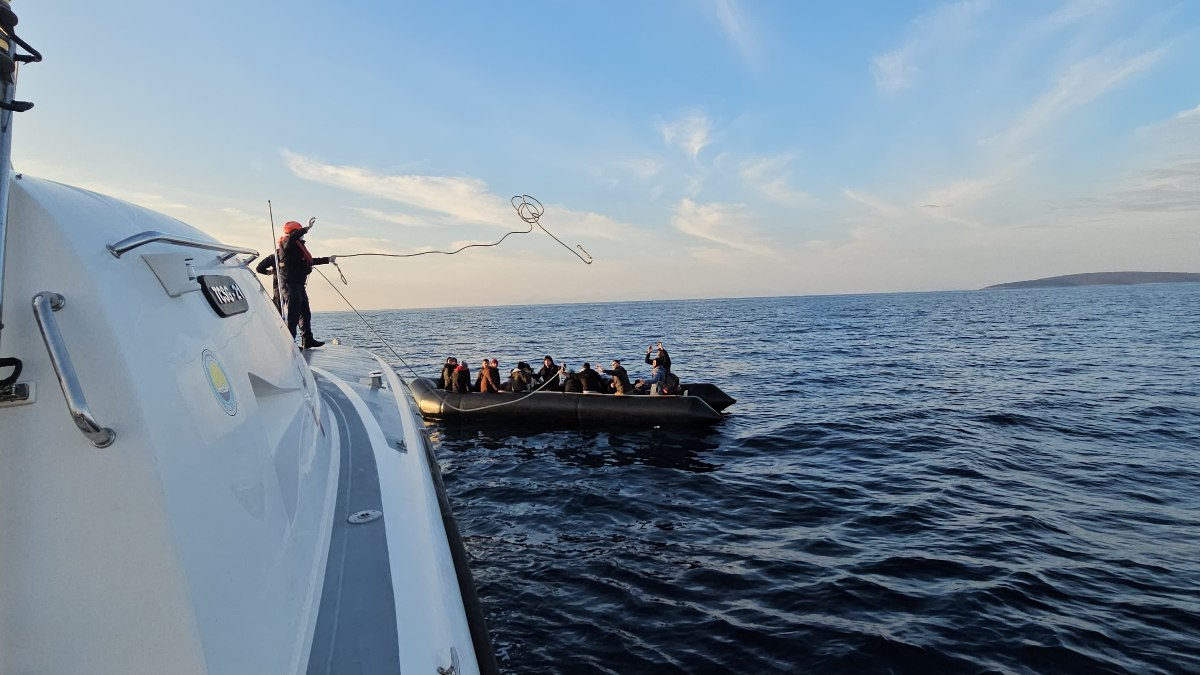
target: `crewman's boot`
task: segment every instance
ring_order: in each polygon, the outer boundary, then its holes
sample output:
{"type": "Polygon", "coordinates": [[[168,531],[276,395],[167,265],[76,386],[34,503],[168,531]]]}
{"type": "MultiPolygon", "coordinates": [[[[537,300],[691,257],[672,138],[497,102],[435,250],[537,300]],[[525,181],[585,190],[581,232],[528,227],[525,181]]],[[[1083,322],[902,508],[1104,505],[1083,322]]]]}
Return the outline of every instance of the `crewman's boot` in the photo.
{"type": "Polygon", "coordinates": [[[308,349],[317,348],[323,346],[326,342],[315,339],[312,334],[303,334],[301,349],[308,349]]]}

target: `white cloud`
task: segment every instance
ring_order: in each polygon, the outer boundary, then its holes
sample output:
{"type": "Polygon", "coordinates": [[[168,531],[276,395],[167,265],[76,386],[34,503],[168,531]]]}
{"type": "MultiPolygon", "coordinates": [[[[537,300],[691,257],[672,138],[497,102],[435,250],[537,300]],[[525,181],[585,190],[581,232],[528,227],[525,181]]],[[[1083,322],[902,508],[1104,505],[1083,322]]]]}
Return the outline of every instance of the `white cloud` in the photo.
{"type": "Polygon", "coordinates": [[[1040,21],[1034,28],[1035,32],[1049,31],[1072,24],[1089,17],[1115,4],[1115,0],[1069,0],[1053,12],[1040,21]]]}
{"type": "Polygon", "coordinates": [[[895,204],[886,201],[864,192],[846,188],[842,190],[843,195],[855,202],[867,207],[879,215],[883,216],[890,219],[898,219],[910,214],[910,210],[895,204]]]}
{"type": "Polygon", "coordinates": [[[385,199],[444,216],[450,223],[488,225],[508,228],[513,224],[508,201],[488,191],[486,183],[480,179],[437,176],[409,175],[384,175],[359,167],[324,163],[284,149],[282,154],[289,169],[299,178],[335,187],[362,195],[385,199]]]}
{"type": "Polygon", "coordinates": [[[718,19],[724,31],[736,46],[742,59],[748,66],[757,67],[761,64],[763,59],[760,41],[752,30],[736,0],[714,0],[714,5],[718,19]]]}
{"type": "Polygon", "coordinates": [[[544,213],[539,222],[548,230],[557,234],[568,234],[574,236],[592,237],[614,240],[624,240],[641,236],[645,233],[636,226],[618,221],[608,216],[592,212],[575,211],[559,205],[547,205],[544,213]]]}
{"type": "Polygon", "coordinates": [[[687,154],[693,161],[697,161],[700,151],[712,142],[711,123],[705,115],[699,112],[691,112],[675,122],[660,122],[660,129],[665,143],[669,146],[677,147],[687,154]]]}
{"type": "Polygon", "coordinates": [[[378,221],[409,227],[427,228],[436,226],[428,220],[419,218],[410,214],[383,211],[378,209],[355,207],[350,207],[351,210],[367,218],[378,221]]]}
{"type": "Polygon", "coordinates": [[[686,198],[680,201],[676,207],[671,219],[673,226],[680,232],[733,249],[758,255],[772,255],[772,250],[753,226],[742,205],[721,203],[698,203],[686,198]]]}
{"type": "Polygon", "coordinates": [[[1008,130],[998,136],[984,140],[985,144],[1000,143],[1005,150],[1015,148],[1035,139],[1044,131],[1065,118],[1073,111],[1095,100],[1124,81],[1154,65],[1165,51],[1161,48],[1127,58],[1123,58],[1110,54],[1091,57],[1075,63],[1063,73],[1053,87],[1046,91],[1025,110],[1008,130]]]}
{"type": "Polygon", "coordinates": [[[1200,106],[1180,112],[1155,125],[1139,130],[1140,157],[1133,160],[1139,166],[1097,192],[1097,196],[1081,199],[1066,207],[1094,220],[1113,220],[1124,222],[1133,214],[1158,214],[1165,217],[1200,217],[1200,106]]]}
{"type": "Polygon", "coordinates": [[[895,50],[873,57],[871,65],[871,72],[878,90],[885,94],[891,94],[913,86],[919,71],[916,61],[948,46],[961,42],[969,35],[977,17],[990,6],[990,0],[961,0],[939,6],[916,19],[909,37],[902,46],[895,50]]]}
{"type": "Polygon", "coordinates": [[[871,70],[876,86],[882,93],[889,94],[911,87],[918,69],[910,62],[912,57],[910,48],[902,48],[895,51],[876,56],[872,61],[871,70]]]}
{"type": "Polygon", "coordinates": [[[627,170],[634,175],[643,179],[648,179],[652,178],[660,173],[663,167],[662,162],[655,158],[637,158],[629,160],[625,165],[627,170]]]}
{"type": "Polygon", "coordinates": [[[758,190],[775,202],[790,206],[802,206],[812,202],[808,194],[790,187],[791,172],[786,169],[793,159],[792,155],[782,155],[748,160],[741,163],[739,170],[741,176],[746,183],[758,190]]]}

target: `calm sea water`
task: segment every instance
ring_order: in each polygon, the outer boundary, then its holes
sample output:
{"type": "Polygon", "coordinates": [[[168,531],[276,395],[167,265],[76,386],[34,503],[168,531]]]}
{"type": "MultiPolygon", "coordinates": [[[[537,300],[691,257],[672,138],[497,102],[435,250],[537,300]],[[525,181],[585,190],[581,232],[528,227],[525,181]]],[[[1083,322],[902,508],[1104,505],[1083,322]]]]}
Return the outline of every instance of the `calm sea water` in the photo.
{"type": "MultiPolygon", "coordinates": [[[[421,374],[434,376],[445,357],[501,359],[502,369],[549,354],[571,366],[627,358],[637,376],[647,344],[663,339],[683,380],[713,381],[739,400],[722,423],[705,432],[611,431],[519,432],[430,426],[503,669],[513,673],[828,672],[1200,672],[1200,284],[1154,286],[365,312],[374,328],[421,374]]],[[[316,316],[317,334],[384,351],[376,338],[349,312],[316,316]]]]}

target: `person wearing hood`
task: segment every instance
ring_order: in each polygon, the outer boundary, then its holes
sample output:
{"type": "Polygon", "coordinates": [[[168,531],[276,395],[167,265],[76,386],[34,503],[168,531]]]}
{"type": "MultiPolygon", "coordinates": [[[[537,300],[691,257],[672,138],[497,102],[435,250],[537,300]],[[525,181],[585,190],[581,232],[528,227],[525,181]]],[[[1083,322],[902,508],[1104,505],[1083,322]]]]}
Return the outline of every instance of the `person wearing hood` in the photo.
{"type": "Polygon", "coordinates": [[[307,278],[311,274],[313,266],[335,262],[336,256],[314,258],[308,250],[304,241],[305,236],[315,223],[315,218],[311,218],[307,227],[303,226],[298,221],[288,221],[284,226],[275,257],[281,284],[281,298],[284,304],[288,329],[294,340],[298,325],[302,330],[301,349],[308,349],[323,346],[325,341],[316,340],[312,333],[311,320],[311,312],[306,287],[307,278]]]}
{"type": "Polygon", "coordinates": [[[470,393],[472,389],[471,376],[469,368],[464,359],[458,363],[453,372],[450,389],[454,393],[470,393]]]}
{"type": "Polygon", "coordinates": [[[454,371],[458,365],[458,360],[454,357],[448,357],[446,360],[439,377],[438,388],[445,390],[450,390],[453,378],[454,371]]]}

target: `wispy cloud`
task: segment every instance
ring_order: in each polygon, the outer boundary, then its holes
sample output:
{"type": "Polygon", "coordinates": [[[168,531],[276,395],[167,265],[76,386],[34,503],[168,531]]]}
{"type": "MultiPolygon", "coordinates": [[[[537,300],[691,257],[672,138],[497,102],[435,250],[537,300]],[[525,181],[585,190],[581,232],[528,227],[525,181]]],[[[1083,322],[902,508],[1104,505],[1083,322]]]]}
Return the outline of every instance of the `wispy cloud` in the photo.
{"type": "Polygon", "coordinates": [[[577,211],[561,206],[548,204],[540,221],[542,225],[554,233],[589,238],[601,238],[611,240],[625,240],[642,236],[645,232],[637,226],[616,220],[606,215],[591,212],[577,211]]]}
{"type": "Polygon", "coordinates": [[[1094,219],[1123,218],[1132,213],[1172,215],[1200,214],[1200,106],[1190,109],[1186,109],[1155,125],[1139,130],[1137,137],[1144,147],[1145,155],[1140,168],[1127,174],[1114,184],[1108,186],[1097,196],[1078,200],[1067,209],[1087,211],[1094,219]]]}
{"type": "Polygon", "coordinates": [[[655,158],[649,157],[630,159],[625,165],[628,171],[639,178],[646,179],[653,178],[661,172],[663,165],[661,161],[655,158]]]}
{"type": "Polygon", "coordinates": [[[772,255],[772,250],[752,224],[743,205],[713,202],[709,203],[698,203],[685,198],[678,203],[672,216],[671,222],[677,231],[733,249],[758,255],[772,255]]]}
{"type": "Polygon", "coordinates": [[[299,178],[334,187],[365,196],[380,198],[444,216],[451,223],[509,227],[513,224],[508,201],[490,192],[485,182],[475,178],[413,175],[392,175],[380,174],[361,167],[329,164],[283,149],[282,155],[289,170],[299,178]]]}
{"type": "Polygon", "coordinates": [[[1034,32],[1040,32],[1052,30],[1076,23],[1116,4],[1116,0],[1070,0],[1065,2],[1057,9],[1045,17],[1035,25],[1034,32]]]}
{"type": "Polygon", "coordinates": [[[436,225],[428,220],[415,217],[411,214],[382,211],[378,209],[355,207],[350,207],[351,210],[367,218],[377,221],[409,227],[426,228],[435,226],[436,225]]]}
{"type": "Polygon", "coordinates": [[[873,58],[870,69],[877,88],[881,93],[891,94],[913,86],[919,72],[917,61],[947,45],[959,42],[970,33],[976,18],[988,8],[990,0],[961,0],[956,2],[940,5],[913,21],[911,34],[901,47],[873,58]]]}
{"type": "Polygon", "coordinates": [[[712,142],[711,124],[707,116],[700,112],[694,111],[673,122],[661,122],[659,128],[665,143],[669,146],[677,147],[687,154],[693,161],[697,161],[700,151],[712,142]]]}
{"type": "Polygon", "coordinates": [[[1013,149],[1037,138],[1041,133],[1068,117],[1070,113],[1095,100],[1121,83],[1153,66],[1162,56],[1164,49],[1160,48],[1130,56],[1122,56],[1115,50],[1079,61],[1070,66],[1058,79],[1054,85],[1043,93],[1022,113],[1008,130],[997,136],[983,140],[985,144],[996,144],[1005,149],[1013,149]]]}
{"type": "Polygon", "coordinates": [[[743,62],[752,68],[757,68],[763,61],[761,42],[752,30],[744,13],[736,0],[714,0],[714,8],[718,19],[724,31],[737,48],[743,62]]]}
{"type": "Polygon", "coordinates": [[[791,173],[788,167],[794,159],[792,155],[774,156],[743,161],[739,168],[740,175],[747,184],[759,191],[775,202],[789,206],[802,206],[811,202],[811,198],[804,192],[795,189],[790,185],[791,173]]]}
{"type": "Polygon", "coordinates": [[[842,190],[844,196],[857,203],[867,207],[879,215],[889,219],[898,219],[910,214],[910,209],[889,202],[862,191],[846,188],[842,190]]]}

